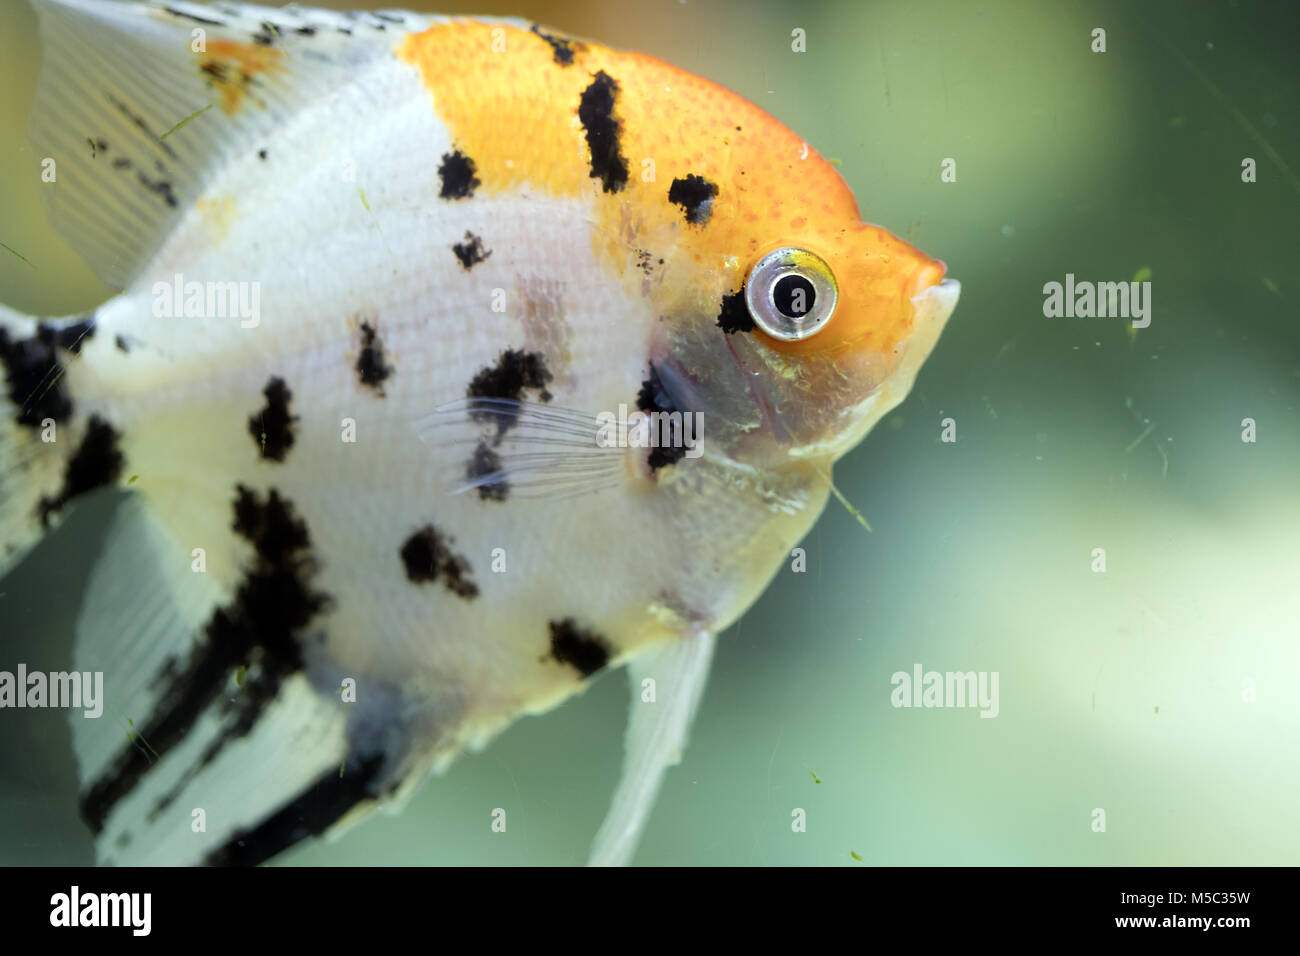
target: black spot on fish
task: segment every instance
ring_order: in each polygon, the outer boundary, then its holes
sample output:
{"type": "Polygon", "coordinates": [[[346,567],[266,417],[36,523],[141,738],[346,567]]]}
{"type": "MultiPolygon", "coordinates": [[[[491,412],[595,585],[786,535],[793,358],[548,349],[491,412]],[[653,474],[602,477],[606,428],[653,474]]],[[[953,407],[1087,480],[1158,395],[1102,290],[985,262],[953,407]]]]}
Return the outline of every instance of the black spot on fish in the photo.
{"type": "Polygon", "coordinates": [[[491,255],[491,251],[484,248],[481,238],[468,231],[465,234],[465,241],[453,245],[453,251],[463,268],[468,271],[476,264],[484,261],[491,255]]]}
{"type": "Polygon", "coordinates": [[[111,93],[106,92],[105,96],[111,104],[145,134],[153,147],[159,149],[169,157],[176,159],[177,155],[167,142],[158,138],[142,117],[135,113],[123,102],[111,93]]]}
{"type": "Polygon", "coordinates": [[[178,203],[171,183],[165,180],[152,180],[142,172],[137,171],[138,180],[145,189],[161,197],[170,208],[178,208],[178,203]]]}
{"type": "Polygon", "coordinates": [[[217,617],[226,617],[226,624],[241,622],[248,628],[275,637],[270,643],[281,644],[286,652],[296,652],[296,645],[291,646],[280,639],[285,632],[298,630],[330,603],[326,595],[311,592],[308,583],[319,567],[312,553],[310,535],[306,523],[296,515],[293,505],[272,488],[268,493],[265,502],[259,501],[256,492],[237,484],[231,528],[253,546],[256,562],[237,595],[236,607],[228,611],[219,611],[217,617]]]}
{"type": "Polygon", "coordinates": [[[393,368],[385,363],[382,343],[379,339],[376,330],[367,322],[361,322],[361,351],[355,367],[362,384],[374,388],[379,395],[383,396],[382,382],[392,375],[393,368]]]}
{"type": "MultiPolygon", "coordinates": [[[[137,177],[140,184],[148,191],[160,196],[167,205],[172,208],[178,208],[178,202],[175,195],[173,186],[165,177],[166,170],[161,161],[155,160],[155,167],[164,174],[164,178],[152,179],[142,170],[137,170],[137,177]]],[[[134,167],[132,161],[126,157],[118,157],[113,160],[112,166],[115,170],[124,171],[129,170],[134,167]]]]}
{"type": "Polygon", "coordinates": [[[400,554],[409,580],[416,583],[432,582],[440,578],[451,592],[463,598],[470,599],[476,597],[480,591],[473,580],[471,567],[467,559],[451,550],[452,539],[444,535],[431,525],[427,525],[411,535],[401,547],[400,554]]]}
{"type": "Polygon", "coordinates": [[[644,412],[663,412],[676,410],[672,401],[663,386],[652,361],[649,365],[649,376],[642,384],[637,396],[637,408],[644,412]]]}
{"type": "Polygon", "coordinates": [[[12,340],[5,329],[0,328],[0,359],[9,387],[8,396],[18,409],[16,422],[37,429],[46,417],[56,422],[65,421],[71,414],[73,405],[65,387],[64,375],[65,369],[58,357],[58,349],[79,353],[82,340],[94,334],[94,322],[90,319],[57,329],[40,324],[35,335],[25,340],[12,340]]]}
{"type": "Polygon", "coordinates": [[[370,16],[390,24],[402,25],[406,22],[403,17],[378,11],[371,11],[370,16]]]}
{"type": "Polygon", "coordinates": [[[268,158],[268,150],[264,148],[258,151],[258,158],[264,161],[268,158]]]}
{"type": "Polygon", "coordinates": [[[82,815],[97,835],[115,804],[133,789],[157,758],[179,745],[209,707],[219,701],[223,727],[172,789],[158,800],[151,812],[151,819],[172,803],[202,768],[210,764],[226,743],[248,734],[288,677],[303,668],[299,632],[331,605],[329,595],[313,590],[311,582],[318,570],[306,524],[296,514],[292,505],[272,489],[263,502],[249,488],[237,485],[232,528],[253,546],[254,558],[231,603],[216,610],[204,628],[203,636],[183,661],[171,657],[155,681],[165,689],[152,714],[136,732],[149,749],[132,745],[121,749],[112,764],[81,798],[82,815]],[[235,697],[224,696],[231,673],[244,666],[246,676],[235,697]]]}
{"type": "MultiPolygon", "coordinates": [[[[684,421],[685,413],[678,409],[664,388],[652,361],[649,365],[649,376],[642,384],[637,396],[637,409],[649,414],[670,414],[676,412],[681,413],[684,421]]],[[[680,445],[657,446],[650,448],[647,460],[648,466],[652,472],[678,461],[685,455],[686,450],[684,443],[680,445]]],[[[654,429],[658,434],[661,429],[654,429]]]]}
{"type": "Polygon", "coordinates": [[[0,360],[3,364],[9,388],[8,397],[18,408],[17,423],[34,428],[39,427],[44,419],[49,418],[57,422],[65,421],[72,412],[72,403],[63,386],[63,366],[58,360],[52,344],[41,341],[39,334],[31,339],[13,341],[4,329],[0,329],[0,360]]]}
{"type": "Polygon", "coordinates": [[[472,159],[457,150],[449,154],[444,154],[438,171],[441,183],[440,197],[446,199],[458,199],[471,197],[475,189],[482,184],[476,176],[476,166],[472,159]]]}
{"type": "Polygon", "coordinates": [[[265,107],[267,103],[254,92],[258,82],[255,77],[246,70],[236,68],[233,64],[217,59],[208,59],[200,62],[199,69],[207,85],[224,96],[232,96],[237,99],[245,94],[265,107]]]}
{"type": "Polygon", "coordinates": [[[207,18],[183,11],[170,7],[164,7],[165,11],[177,17],[190,20],[201,24],[217,26],[226,26],[222,21],[207,18]]]}
{"type": "Polygon", "coordinates": [[[578,111],[578,116],[584,128],[591,157],[590,177],[601,179],[604,192],[613,193],[622,190],[627,184],[629,173],[628,166],[620,151],[620,125],[613,115],[616,96],[619,90],[617,82],[603,71],[599,71],[581,95],[578,111]]]}
{"type": "Polygon", "coordinates": [[[124,459],[118,446],[120,434],[97,415],[92,415],[87,425],[87,431],[76,451],[67,463],[62,488],[57,497],[42,496],[37,508],[42,527],[48,527],[51,515],[58,511],[73,498],[102,486],[114,483],[120,475],[124,459]]]}
{"type": "Polygon", "coordinates": [[[249,417],[249,431],[263,458],[282,463],[294,443],[293,422],[297,421],[297,416],[291,415],[288,407],[293,395],[281,378],[272,377],[262,392],[266,398],[266,407],[249,417]]]}
{"type": "MultiPolygon", "coordinates": [[[[470,382],[466,391],[467,398],[494,398],[520,401],[525,390],[537,390],[540,401],[549,402],[552,396],[544,387],[552,378],[541,353],[518,350],[505,350],[498,358],[496,365],[483,368],[470,382]]],[[[497,433],[495,444],[499,444],[502,436],[517,423],[518,413],[517,409],[474,410],[469,413],[472,420],[497,424],[497,433]]]]}
{"type": "Polygon", "coordinates": [[[530,27],[530,31],[546,42],[552,49],[554,62],[562,66],[569,66],[573,64],[575,52],[583,48],[583,43],[555,34],[544,32],[538,24],[534,24],[530,27]]]}
{"type": "Polygon", "coordinates": [[[353,756],[347,759],[343,776],[335,768],[325,771],[293,800],[254,828],[237,830],[225,844],[209,853],[204,862],[207,866],[256,866],[309,836],[320,836],[338,819],[359,803],[375,796],[380,773],[385,761],[385,754],[379,753],[364,758],[353,756]]]}
{"type": "Polygon", "coordinates": [[[707,223],[712,211],[712,201],[718,194],[718,186],[695,174],[690,174],[683,178],[675,179],[669,189],[668,198],[671,203],[682,206],[685,211],[685,218],[688,223],[701,226],[707,223]]]}
{"type": "Polygon", "coordinates": [[[63,326],[55,330],[56,341],[59,346],[75,354],[79,354],[84,340],[94,337],[95,323],[93,318],[89,318],[63,326]]]}
{"type": "Polygon", "coordinates": [[[737,332],[750,332],[754,330],[755,324],[746,304],[743,286],[740,291],[723,296],[717,323],[718,327],[728,334],[733,334],[737,332]]]}
{"type": "Polygon", "coordinates": [[[307,25],[296,28],[295,32],[300,35],[307,36],[315,35],[317,31],[314,26],[307,25]]]}
{"type": "Polygon", "coordinates": [[[573,666],[586,678],[607,665],[609,657],[609,646],[607,641],[598,634],[579,627],[572,617],[549,622],[551,657],[557,662],[573,666]]]}
{"type": "Polygon", "coordinates": [[[129,353],[130,349],[127,340],[121,335],[117,335],[115,339],[115,344],[118,350],[124,353],[129,353]]]}
{"type": "Polygon", "coordinates": [[[640,268],[647,277],[654,275],[654,268],[656,264],[662,266],[665,261],[663,258],[655,258],[650,252],[643,250],[637,250],[636,254],[637,258],[637,267],[640,268]]]}
{"type": "MultiPolygon", "coordinates": [[[[495,450],[489,446],[486,439],[482,439],[478,444],[473,455],[467,464],[466,479],[473,480],[497,473],[502,470],[502,460],[495,450]]],[[[477,491],[481,500],[506,501],[509,494],[509,484],[503,476],[494,481],[477,485],[477,491]]]]}
{"type": "Polygon", "coordinates": [[[261,31],[252,35],[252,39],[255,44],[271,47],[279,36],[278,28],[274,24],[265,21],[260,24],[261,31]]]}

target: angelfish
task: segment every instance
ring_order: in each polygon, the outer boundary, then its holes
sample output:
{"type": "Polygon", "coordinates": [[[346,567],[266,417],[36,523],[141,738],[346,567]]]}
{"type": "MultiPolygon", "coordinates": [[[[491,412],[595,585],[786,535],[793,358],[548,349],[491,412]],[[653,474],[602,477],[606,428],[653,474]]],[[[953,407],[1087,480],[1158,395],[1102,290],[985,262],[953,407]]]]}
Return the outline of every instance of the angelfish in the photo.
{"type": "Polygon", "coordinates": [[[89,314],[50,321],[0,313],[0,574],[16,563],[88,493],[109,486],[124,492],[79,615],[75,669],[105,672],[105,720],[73,719],[82,812],[103,863],[259,863],[306,837],[336,831],[378,805],[393,807],[463,750],[478,750],[515,718],[551,709],[608,667],[626,665],[633,689],[623,776],[590,854],[594,864],[629,861],[665,770],[679,759],[719,633],[755,601],[826,506],[833,464],[905,397],[959,297],[942,264],[863,219],[843,178],[792,131],[726,89],[645,55],[621,52],[526,22],[217,5],[35,0],[45,52],[31,123],[35,157],[52,159],[57,176],[43,186],[54,224],[118,295],[89,314]],[[623,406],[657,418],[660,441],[596,441],[596,430],[623,406]],[[674,414],[696,423],[687,449],[674,414]]]}

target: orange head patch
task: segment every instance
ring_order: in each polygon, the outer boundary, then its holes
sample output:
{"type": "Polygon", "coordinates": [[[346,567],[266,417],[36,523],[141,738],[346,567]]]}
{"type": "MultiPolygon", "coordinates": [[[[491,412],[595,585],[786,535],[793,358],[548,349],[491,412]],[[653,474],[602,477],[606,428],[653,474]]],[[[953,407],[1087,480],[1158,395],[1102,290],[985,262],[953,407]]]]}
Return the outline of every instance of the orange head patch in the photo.
{"type": "MultiPolygon", "coordinates": [[[[827,429],[847,433],[840,412],[860,406],[899,366],[918,315],[912,298],[941,280],[946,267],[880,228],[862,223],[854,196],[835,169],[789,129],[751,103],[715,84],[648,56],[562,38],[548,31],[475,21],[452,21],[404,39],[395,53],[418,69],[459,154],[472,158],[475,186],[489,192],[523,190],[583,199],[593,207],[592,249],[613,274],[634,282],[647,251],[663,271],[664,281],[641,286],[667,324],[649,350],[680,400],[720,408],[726,404],[707,383],[722,381],[748,395],[778,443],[787,448],[825,442],[827,429]],[[812,335],[782,336],[779,314],[763,315],[790,299],[810,310],[827,307],[833,287],[834,310],[812,335]],[[776,249],[796,252],[762,289],[747,286],[756,266],[776,249]],[[825,275],[803,282],[799,262],[818,262],[825,275]],[[822,414],[794,410],[808,404],[836,405],[822,414]]],[[[738,434],[755,431],[752,421],[738,424],[738,434]]]]}

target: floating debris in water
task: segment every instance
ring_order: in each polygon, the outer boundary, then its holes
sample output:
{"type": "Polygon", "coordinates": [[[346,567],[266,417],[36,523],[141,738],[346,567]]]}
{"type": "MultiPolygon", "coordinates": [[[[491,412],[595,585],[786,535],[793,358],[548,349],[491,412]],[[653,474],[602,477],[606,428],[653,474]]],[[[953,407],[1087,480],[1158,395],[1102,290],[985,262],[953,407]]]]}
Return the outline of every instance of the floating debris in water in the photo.
{"type": "Polygon", "coordinates": [[[842,493],[835,486],[828,472],[822,470],[822,474],[829,483],[830,489],[839,502],[845,507],[868,532],[872,532],[872,528],[860,511],[852,505],[842,493]]]}
{"type": "Polygon", "coordinates": [[[21,260],[34,270],[36,268],[26,257],[19,253],[11,247],[0,241],[0,246],[21,260]]]}
{"type": "Polygon", "coordinates": [[[163,133],[159,138],[160,141],[164,140],[173,133],[177,131],[199,116],[211,109],[216,104],[208,104],[208,105],[187,116],[170,129],[163,133]]]}
{"type": "MultiPolygon", "coordinates": [[[[161,759],[154,749],[143,736],[138,734],[134,735],[127,730],[126,735],[127,740],[135,746],[144,752],[144,748],[147,748],[148,754],[152,754],[154,758],[161,759]],[[137,744],[137,736],[139,741],[137,744]],[[140,747],[143,743],[143,748],[140,747]]],[[[134,730],[134,721],[127,717],[127,722],[134,730]]]]}

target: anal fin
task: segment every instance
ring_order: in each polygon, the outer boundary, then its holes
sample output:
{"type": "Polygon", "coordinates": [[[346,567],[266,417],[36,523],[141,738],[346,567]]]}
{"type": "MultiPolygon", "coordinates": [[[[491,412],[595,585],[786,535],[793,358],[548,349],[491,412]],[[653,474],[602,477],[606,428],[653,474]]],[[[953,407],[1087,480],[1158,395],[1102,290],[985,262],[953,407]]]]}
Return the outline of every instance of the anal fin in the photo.
{"type": "MultiPolygon", "coordinates": [[[[378,747],[362,753],[349,731],[347,705],[323,688],[334,679],[328,663],[314,658],[309,637],[302,637],[302,652],[271,643],[233,651],[230,642],[239,637],[238,595],[215,574],[195,568],[190,551],[159,516],[160,501],[134,492],[119,507],[89,588],[78,624],[76,668],[83,673],[103,673],[101,717],[70,713],[82,785],[82,813],[94,833],[100,862],[136,865],[261,862],[304,837],[324,832],[340,819],[377,798],[387,755],[378,747]]],[[[239,561],[235,531],[208,524],[209,562],[239,561]]],[[[240,589],[260,572],[253,564],[240,589]]]]}

